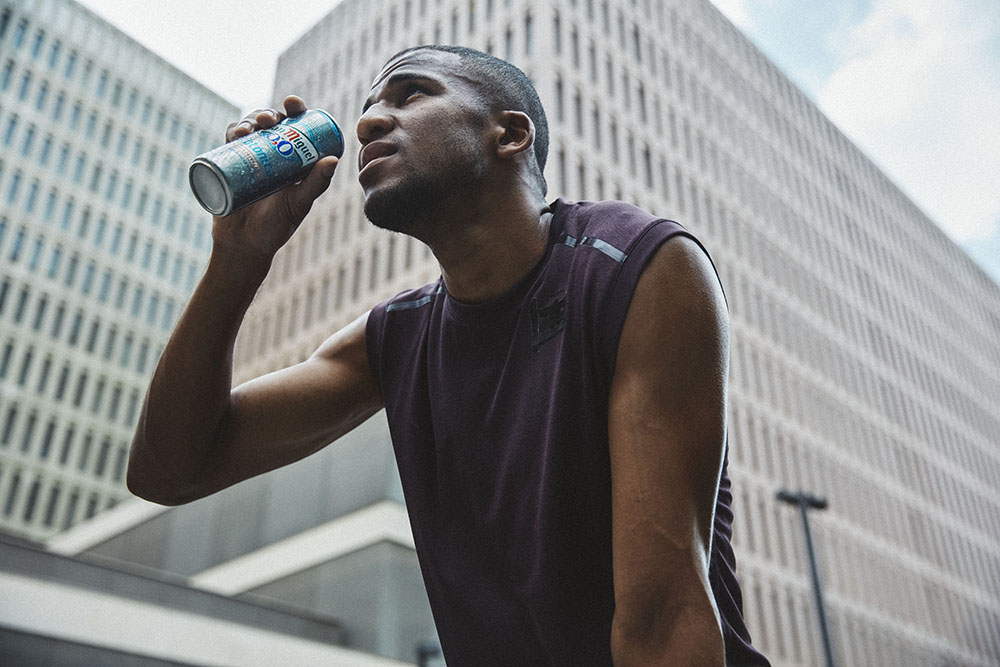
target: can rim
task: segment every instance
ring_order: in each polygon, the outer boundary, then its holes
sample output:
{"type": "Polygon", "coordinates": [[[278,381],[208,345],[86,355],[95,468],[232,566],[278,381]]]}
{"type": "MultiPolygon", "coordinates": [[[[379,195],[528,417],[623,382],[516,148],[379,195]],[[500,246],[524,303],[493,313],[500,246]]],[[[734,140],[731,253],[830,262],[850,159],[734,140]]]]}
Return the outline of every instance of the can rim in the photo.
{"type": "Polygon", "coordinates": [[[189,168],[189,185],[198,203],[207,211],[213,215],[222,216],[226,215],[232,210],[233,198],[231,189],[221,169],[211,161],[199,156],[193,160],[189,168]],[[205,202],[194,181],[194,172],[197,166],[203,166],[208,168],[216,178],[222,188],[225,201],[223,207],[215,209],[205,202]]]}

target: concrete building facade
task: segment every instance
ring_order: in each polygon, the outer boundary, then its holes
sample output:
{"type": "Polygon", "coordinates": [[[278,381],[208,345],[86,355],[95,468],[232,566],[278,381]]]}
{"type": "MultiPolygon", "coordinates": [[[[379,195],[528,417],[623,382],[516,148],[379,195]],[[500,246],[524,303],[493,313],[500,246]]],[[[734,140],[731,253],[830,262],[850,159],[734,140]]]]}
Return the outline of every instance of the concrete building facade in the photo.
{"type": "MultiPolygon", "coordinates": [[[[274,100],[292,92],[333,113],[350,135],[374,76],[392,52],[421,43],[456,43],[487,50],[520,66],[535,81],[550,118],[551,144],[547,174],[550,198],[626,200],[687,225],[710,249],[727,291],[732,318],[730,437],[736,520],[735,540],[747,620],[755,641],[778,667],[821,665],[822,656],[799,517],[774,499],[778,489],[803,489],[830,501],[812,520],[835,657],[838,665],[989,666],[1000,661],[1000,531],[996,490],[1000,481],[1000,289],[707,0],[345,0],[280,57],[274,100]]],[[[411,660],[434,636],[421,589],[383,418],[378,418],[309,460],[186,507],[164,510],[133,502],[50,543],[60,553],[121,560],[183,575],[192,585],[230,596],[254,596],[337,616],[351,646],[394,659],[411,660]],[[395,575],[396,585],[373,585],[395,575]]],[[[374,230],[364,218],[356,174],[357,143],[350,142],[333,185],[276,260],[236,344],[238,380],[303,360],[331,333],[375,303],[402,289],[435,279],[439,270],[427,250],[411,239],[374,230]]]]}
{"type": "Polygon", "coordinates": [[[153,365],[207,257],[210,228],[187,187],[186,169],[191,158],[216,143],[221,128],[238,110],[72,0],[5,0],[0,3],[0,329],[0,530],[34,540],[53,534],[129,498],[123,482],[127,450],[153,365]]]}

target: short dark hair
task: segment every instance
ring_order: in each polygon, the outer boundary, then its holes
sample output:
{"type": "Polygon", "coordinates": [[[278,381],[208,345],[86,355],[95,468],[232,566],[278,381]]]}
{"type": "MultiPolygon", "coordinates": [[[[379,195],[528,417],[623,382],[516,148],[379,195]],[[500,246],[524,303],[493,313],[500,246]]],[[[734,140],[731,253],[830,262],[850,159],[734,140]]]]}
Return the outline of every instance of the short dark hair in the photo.
{"type": "Polygon", "coordinates": [[[525,113],[533,122],[535,129],[535,136],[533,148],[537,170],[536,179],[544,196],[548,190],[544,176],[549,140],[548,125],[544,109],[534,85],[523,71],[508,62],[472,48],[450,45],[422,45],[405,49],[392,56],[387,62],[391,62],[412,51],[429,50],[451,53],[459,56],[462,62],[462,73],[468,76],[491,111],[515,110],[525,113]]]}

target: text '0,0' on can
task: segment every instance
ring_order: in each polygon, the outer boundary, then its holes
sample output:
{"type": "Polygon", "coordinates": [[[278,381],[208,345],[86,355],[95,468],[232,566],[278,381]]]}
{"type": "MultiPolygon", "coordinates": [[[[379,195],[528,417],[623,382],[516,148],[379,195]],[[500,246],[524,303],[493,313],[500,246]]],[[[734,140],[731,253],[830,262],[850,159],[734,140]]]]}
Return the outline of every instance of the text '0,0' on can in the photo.
{"type": "Polygon", "coordinates": [[[323,157],[330,156],[342,157],[344,149],[344,139],[340,129],[330,114],[318,109],[310,109],[297,116],[286,118],[272,128],[263,129],[214,149],[194,159],[189,170],[189,179],[192,191],[201,206],[213,215],[223,216],[265,197],[303,178],[313,164],[323,157]]]}

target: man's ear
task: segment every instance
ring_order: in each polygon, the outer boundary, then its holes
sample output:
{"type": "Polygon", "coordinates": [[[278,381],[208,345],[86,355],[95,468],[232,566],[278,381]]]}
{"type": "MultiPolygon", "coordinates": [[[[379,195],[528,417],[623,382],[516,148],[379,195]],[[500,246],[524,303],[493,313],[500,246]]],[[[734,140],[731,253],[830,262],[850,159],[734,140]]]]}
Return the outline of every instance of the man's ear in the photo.
{"type": "Polygon", "coordinates": [[[497,125],[497,155],[503,159],[509,159],[531,149],[535,138],[535,127],[529,116],[523,112],[507,110],[500,113],[497,125]]]}

